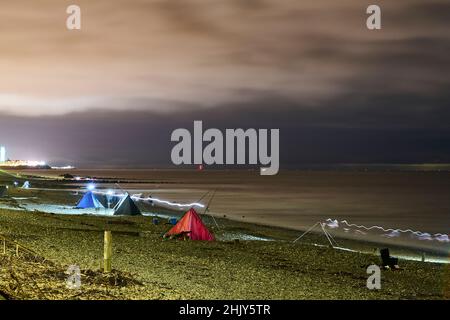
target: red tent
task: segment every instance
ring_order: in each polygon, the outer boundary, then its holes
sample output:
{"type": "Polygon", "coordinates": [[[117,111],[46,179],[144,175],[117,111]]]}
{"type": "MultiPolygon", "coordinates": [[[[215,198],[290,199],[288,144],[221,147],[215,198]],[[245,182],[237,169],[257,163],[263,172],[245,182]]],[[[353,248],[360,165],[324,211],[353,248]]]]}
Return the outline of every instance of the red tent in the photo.
{"type": "Polygon", "coordinates": [[[171,228],[165,235],[165,237],[170,236],[186,235],[188,237],[192,240],[198,240],[211,241],[215,240],[214,237],[203,223],[201,219],[195,210],[192,208],[188,211],[187,211],[174,227],[171,228]]]}

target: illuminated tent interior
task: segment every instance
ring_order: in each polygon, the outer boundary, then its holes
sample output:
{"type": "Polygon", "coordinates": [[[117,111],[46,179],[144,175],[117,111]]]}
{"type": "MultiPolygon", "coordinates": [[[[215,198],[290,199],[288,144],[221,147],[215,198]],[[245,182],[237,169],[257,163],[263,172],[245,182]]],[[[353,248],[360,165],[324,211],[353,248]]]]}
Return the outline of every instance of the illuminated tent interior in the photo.
{"type": "Polygon", "coordinates": [[[185,236],[192,240],[214,241],[215,239],[208,229],[203,223],[200,217],[196,211],[192,208],[187,212],[186,212],[177,224],[166,233],[164,237],[174,236],[179,237],[183,237],[185,236]]]}
{"type": "Polygon", "coordinates": [[[93,192],[89,191],[90,192],[87,192],[79,202],[76,207],[76,208],[80,209],[95,208],[104,208],[104,207],[100,201],[97,198],[93,192]]]}

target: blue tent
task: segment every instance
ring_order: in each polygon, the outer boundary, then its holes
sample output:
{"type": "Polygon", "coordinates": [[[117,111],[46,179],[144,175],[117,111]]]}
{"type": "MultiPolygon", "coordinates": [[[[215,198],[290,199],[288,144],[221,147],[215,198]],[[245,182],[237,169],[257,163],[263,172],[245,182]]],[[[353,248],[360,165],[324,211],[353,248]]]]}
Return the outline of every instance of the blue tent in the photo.
{"type": "Polygon", "coordinates": [[[76,207],[76,208],[80,209],[93,208],[104,208],[104,207],[101,202],[97,199],[93,192],[90,191],[85,194],[76,207]]]}

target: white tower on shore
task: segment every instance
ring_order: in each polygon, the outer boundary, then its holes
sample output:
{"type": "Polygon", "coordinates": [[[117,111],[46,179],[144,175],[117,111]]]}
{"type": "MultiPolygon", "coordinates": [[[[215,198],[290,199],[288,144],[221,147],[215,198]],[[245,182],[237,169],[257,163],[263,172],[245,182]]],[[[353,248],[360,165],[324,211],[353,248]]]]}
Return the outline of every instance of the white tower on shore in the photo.
{"type": "Polygon", "coordinates": [[[6,148],[4,146],[0,146],[0,163],[6,162],[6,148]]]}

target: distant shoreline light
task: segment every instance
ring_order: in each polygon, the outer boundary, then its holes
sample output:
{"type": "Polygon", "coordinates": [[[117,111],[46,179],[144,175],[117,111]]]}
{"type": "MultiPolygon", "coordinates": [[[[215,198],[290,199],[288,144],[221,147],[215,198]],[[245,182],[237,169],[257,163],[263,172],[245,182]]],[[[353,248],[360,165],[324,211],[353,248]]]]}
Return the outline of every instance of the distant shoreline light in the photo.
{"type": "Polygon", "coordinates": [[[75,169],[75,167],[70,165],[66,165],[68,166],[56,167],[58,166],[52,166],[51,169],[56,170],[70,170],[75,169]]]}
{"type": "Polygon", "coordinates": [[[40,167],[47,166],[47,163],[44,161],[39,161],[21,160],[8,160],[6,161],[1,163],[1,166],[4,167],[40,167]]]}

